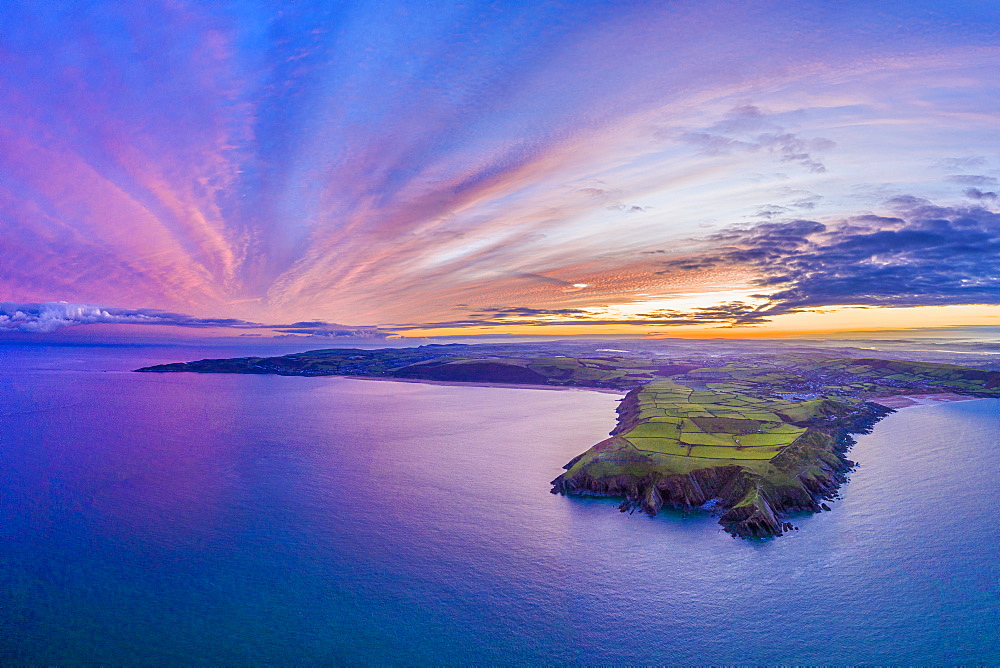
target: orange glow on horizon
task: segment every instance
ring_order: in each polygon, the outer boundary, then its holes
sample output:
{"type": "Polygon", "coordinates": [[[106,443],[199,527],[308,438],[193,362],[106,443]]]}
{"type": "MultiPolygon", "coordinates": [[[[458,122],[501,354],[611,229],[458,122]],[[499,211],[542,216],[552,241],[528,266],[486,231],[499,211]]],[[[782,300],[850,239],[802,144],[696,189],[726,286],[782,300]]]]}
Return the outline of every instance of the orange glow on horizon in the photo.
{"type": "Polygon", "coordinates": [[[1000,306],[986,305],[948,305],[950,306],[882,307],[846,306],[787,314],[775,317],[771,322],[753,326],[695,325],[669,326],[636,323],[623,325],[550,323],[438,328],[431,327],[398,332],[404,338],[490,335],[555,336],[643,336],[669,338],[722,338],[745,339],[771,338],[819,334],[833,334],[862,331],[890,331],[947,327],[1000,325],[1000,306]]]}

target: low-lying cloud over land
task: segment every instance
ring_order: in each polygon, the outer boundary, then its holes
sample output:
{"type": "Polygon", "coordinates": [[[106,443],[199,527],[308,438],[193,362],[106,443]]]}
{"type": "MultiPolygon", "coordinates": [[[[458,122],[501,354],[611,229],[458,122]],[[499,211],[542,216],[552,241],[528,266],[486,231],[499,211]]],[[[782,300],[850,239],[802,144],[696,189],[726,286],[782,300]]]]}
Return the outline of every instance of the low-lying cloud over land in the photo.
{"type": "Polygon", "coordinates": [[[130,309],[61,302],[21,303],[0,302],[0,332],[51,333],[64,328],[85,325],[103,324],[122,325],[154,325],[204,329],[269,330],[280,334],[323,337],[347,337],[384,338],[388,334],[375,327],[353,327],[318,321],[271,325],[230,318],[201,318],[154,309],[130,309]]]}

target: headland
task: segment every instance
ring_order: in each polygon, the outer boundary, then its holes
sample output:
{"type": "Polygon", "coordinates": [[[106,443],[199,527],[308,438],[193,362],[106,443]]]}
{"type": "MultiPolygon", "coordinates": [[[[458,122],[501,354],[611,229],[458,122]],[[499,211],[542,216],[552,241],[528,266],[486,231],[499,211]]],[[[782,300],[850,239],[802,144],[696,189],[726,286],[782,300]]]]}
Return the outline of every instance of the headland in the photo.
{"type": "Polygon", "coordinates": [[[1000,372],[937,362],[845,356],[842,350],[805,350],[723,353],[701,350],[599,349],[594,344],[557,342],[544,344],[440,345],[375,350],[329,349],[268,358],[211,359],[141,368],[141,372],[241,373],[316,376],[336,375],[389,380],[504,386],[593,389],[626,393],[618,408],[618,424],[608,437],[573,459],[552,482],[552,493],[576,496],[604,496],[622,499],[620,510],[657,514],[663,507],[712,509],[725,531],[742,538],[768,538],[794,529],[794,516],[828,510],[855,464],[847,456],[855,434],[868,433],[874,424],[899,407],[921,403],[921,396],[939,400],[1000,396],[1000,372]]]}

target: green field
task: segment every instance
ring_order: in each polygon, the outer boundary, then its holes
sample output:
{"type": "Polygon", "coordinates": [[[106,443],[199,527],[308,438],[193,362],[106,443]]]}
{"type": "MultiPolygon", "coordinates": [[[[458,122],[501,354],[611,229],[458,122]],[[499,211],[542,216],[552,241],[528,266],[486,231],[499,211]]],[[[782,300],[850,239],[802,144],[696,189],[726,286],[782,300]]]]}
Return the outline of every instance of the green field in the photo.
{"type": "MultiPolygon", "coordinates": [[[[687,457],[741,461],[771,460],[805,433],[807,428],[798,424],[832,412],[838,404],[821,399],[797,403],[781,400],[771,400],[735,391],[733,384],[711,383],[711,388],[698,390],[673,380],[650,382],[639,391],[634,400],[639,412],[631,416],[630,427],[620,434],[638,450],[687,457]]],[[[754,370],[727,367],[725,373],[750,372],[754,370]]],[[[754,387],[755,383],[740,383],[740,389],[745,391],[754,387]]],[[[767,382],[771,381],[774,374],[766,374],[767,382]]],[[[709,377],[716,378],[720,374],[708,373],[709,377]]]]}
{"type": "Polygon", "coordinates": [[[668,379],[655,379],[639,389],[632,403],[635,409],[629,413],[619,432],[637,450],[685,457],[755,462],[772,459],[803,436],[811,427],[827,425],[866,399],[907,392],[947,391],[996,394],[988,385],[997,383],[995,374],[944,364],[884,360],[858,360],[790,355],[781,361],[781,367],[766,362],[695,369],[668,379]]]}

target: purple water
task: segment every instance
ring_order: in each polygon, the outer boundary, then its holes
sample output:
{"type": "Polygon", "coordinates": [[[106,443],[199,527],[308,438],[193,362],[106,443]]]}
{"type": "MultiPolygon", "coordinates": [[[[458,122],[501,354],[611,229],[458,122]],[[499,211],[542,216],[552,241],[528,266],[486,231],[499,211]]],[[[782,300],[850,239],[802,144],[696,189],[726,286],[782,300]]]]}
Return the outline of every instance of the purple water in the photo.
{"type": "Polygon", "coordinates": [[[996,557],[1000,531],[995,501],[1000,495],[1000,401],[984,400],[907,409],[888,417],[852,451],[861,464],[831,512],[795,521],[801,530],[764,544],[733,540],[709,516],[666,513],[656,518],[620,515],[612,501],[566,499],[547,492],[562,464],[603,437],[614,424],[617,396],[593,392],[444,386],[331,378],[128,373],[150,363],[250,353],[221,350],[7,346],[0,349],[0,656],[5,663],[693,663],[1000,663],[1000,566],[996,557]]]}

